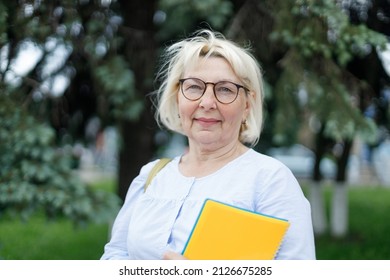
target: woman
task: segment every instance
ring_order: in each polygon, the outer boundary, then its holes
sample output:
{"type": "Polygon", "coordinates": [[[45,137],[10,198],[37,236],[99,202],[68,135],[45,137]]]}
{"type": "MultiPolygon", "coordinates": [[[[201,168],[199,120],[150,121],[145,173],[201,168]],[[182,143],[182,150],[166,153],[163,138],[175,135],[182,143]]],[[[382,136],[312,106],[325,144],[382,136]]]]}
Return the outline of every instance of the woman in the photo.
{"type": "Polygon", "coordinates": [[[257,143],[260,135],[262,120],[262,103],[263,95],[261,71],[256,61],[248,51],[227,40],[220,34],[204,30],[189,38],[172,45],[166,51],[166,61],[160,73],[163,82],[157,94],[157,120],[164,126],[171,130],[185,135],[188,139],[188,149],[185,154],[175,158],[155,176],[145,193],[143,188],[149,173],[157,161],[146,164],[131,184],[124,204],[114,224],[110,242],[106,245],[102,259],[177,259],[184,258],[180,255],[185,245],[205,199],[210,198],[245,209],[289,220],[290,226],[278,253],[275,259],[315,259],[314,241],[311,220],[310,205],[304,196],[298,183],[288,168],[276,160],[261,154],[249,148],[257,143]]]}

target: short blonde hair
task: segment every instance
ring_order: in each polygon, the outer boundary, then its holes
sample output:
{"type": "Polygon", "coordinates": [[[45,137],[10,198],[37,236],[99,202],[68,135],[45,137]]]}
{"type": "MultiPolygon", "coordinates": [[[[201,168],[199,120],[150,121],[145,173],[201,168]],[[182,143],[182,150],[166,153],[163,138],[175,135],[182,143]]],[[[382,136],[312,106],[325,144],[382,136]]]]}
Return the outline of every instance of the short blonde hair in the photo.
{"type": "Polygon", "coordinates": [[[196,64],[200,58],[211,56],[223,57],[230,65],[245,87],[249,89],[251,93],[247,95],[250,103],[250,112],[246,121],[246,125],[241,128],[239,139],[242,143],[246,143],[255,146],[259,139],[262,127],[263,119],[263,83],[261,69],[257,61],[251,54],[248,49],[240,47],[233,42],[226,39],[222,34],[208,30],[200,30],[191,37],[175,43],[166,49],[163,57],[163,63],[157,77],[162,83],[156,93],[157,103],[156,120],[160,127],[164,126],[170,130],[183,134],[180,119],[178,115],[177,93],[179,92],[179,79],[183,78],[183,74],[187,68],[196,64]]]}

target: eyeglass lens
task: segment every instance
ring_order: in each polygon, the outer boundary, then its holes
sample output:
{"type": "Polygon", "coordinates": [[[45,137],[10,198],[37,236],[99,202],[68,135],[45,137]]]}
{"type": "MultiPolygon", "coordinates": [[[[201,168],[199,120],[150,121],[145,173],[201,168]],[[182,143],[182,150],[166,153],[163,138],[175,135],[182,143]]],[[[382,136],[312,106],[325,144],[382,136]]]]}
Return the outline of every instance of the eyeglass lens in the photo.
{"type": "Polygon", "coordinates": [[[231,82],[225,81],[218,82],[214,84],[215,83],[207,83],[199,79],[193,78],[190,78],[181,80],[181,87],[183,95],[188,99],[193,101],[197,100],[201,98],[205,92],[208,84],[212,84],[213,86],[214,94],[217,100],[222,103],[232,103],[237,97],[239,89],[238,85],[231,82]]]}

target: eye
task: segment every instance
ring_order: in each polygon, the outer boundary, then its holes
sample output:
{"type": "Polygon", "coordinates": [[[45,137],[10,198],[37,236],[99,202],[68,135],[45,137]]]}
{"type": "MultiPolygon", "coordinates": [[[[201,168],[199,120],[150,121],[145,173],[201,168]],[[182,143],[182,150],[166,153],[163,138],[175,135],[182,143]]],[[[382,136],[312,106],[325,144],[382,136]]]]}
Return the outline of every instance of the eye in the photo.
{"type": "Polygon", "coordinates": [[[222,82],[224,83],[217,84],[216,89],[217,92],[221,94],[235,94],[237,90],[236,86],[234,84],[227,82],[222,82]]]}
{"type": "Polygon", "coordinates": [[[226,87],[221,87],[217,89],[219,90],[217,91],[227,93],[231,93],[234,91],[230,88],[226,87]]]}
{"type": "Polygon", "coordinates": [[[201,85],[197,84],[191,84],[187,85],[186,89],[197,90],[202,90],[203,87],[201,85]]]}
{"type": "Polygon", "coordinates": [[[204,87],[204,84],[201,82],[195,79],[188,79],[183,82],[183,88],[185,91],[189,91],[194,92],[203,91],[204,87]]]}

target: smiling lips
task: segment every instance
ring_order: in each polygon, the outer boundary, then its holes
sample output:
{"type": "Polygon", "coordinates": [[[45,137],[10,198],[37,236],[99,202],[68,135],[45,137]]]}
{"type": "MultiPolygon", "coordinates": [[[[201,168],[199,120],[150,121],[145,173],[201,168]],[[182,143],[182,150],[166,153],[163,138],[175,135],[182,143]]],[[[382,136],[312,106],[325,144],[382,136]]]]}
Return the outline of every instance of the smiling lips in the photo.
{"type": "Polygon", "coordinates": [[[211,126],[220,122],[220,120],[212,118],[195,118],[195,121],[199,123],[200,125],[205,126],[211,126]]]}

